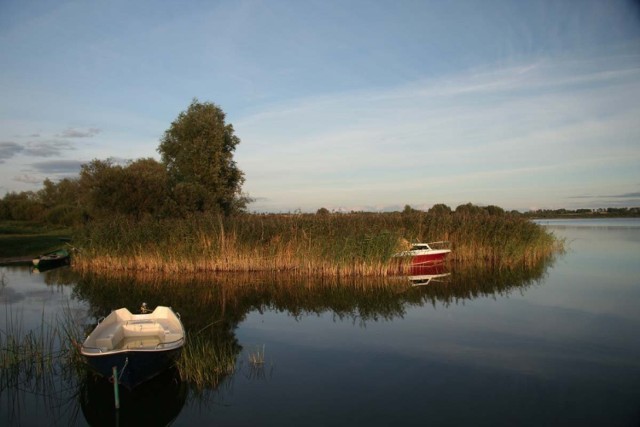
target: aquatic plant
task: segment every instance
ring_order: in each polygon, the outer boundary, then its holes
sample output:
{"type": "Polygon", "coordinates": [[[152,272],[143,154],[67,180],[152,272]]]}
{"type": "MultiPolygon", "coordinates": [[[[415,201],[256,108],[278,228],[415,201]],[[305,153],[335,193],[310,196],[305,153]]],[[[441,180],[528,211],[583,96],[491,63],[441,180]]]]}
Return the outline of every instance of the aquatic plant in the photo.
{"type": "Polygon", "coordinates": [[[558,250],[562,243],[537,224],[515,215],[490,215],[482,211],[476,214],[460,213],[432,214],[418,211],[407,213],[364,213],[317,215],[312,214],[266,215],[249,214],[227,217],[215,215],[196,215],[183,219],[150,219],[136,220],[126,217],[116,217],[106,221],[96,222],[82,229],[74,240],[81,250],[74,260],[74,268],[81,270],[138,270],[172,272],[222,271],[295,271],[303,274],[347,276],[387,275],[393,254],[401,249],[403,242],[444,240],[451,241],[453,252],[450,258],[452,262],[481,261],[497,267],[533,264],[558,250]]]}
{"type": "Polygon", "coordinates": [[[182,380],[187,382],[198,391],[210,388],[216,388],[226,378],[234,373],[236,369],[237,352],[229,343],[213,342],[205,337],[197,335],[193,337],[189,337],[176,364],[182,380]]]}

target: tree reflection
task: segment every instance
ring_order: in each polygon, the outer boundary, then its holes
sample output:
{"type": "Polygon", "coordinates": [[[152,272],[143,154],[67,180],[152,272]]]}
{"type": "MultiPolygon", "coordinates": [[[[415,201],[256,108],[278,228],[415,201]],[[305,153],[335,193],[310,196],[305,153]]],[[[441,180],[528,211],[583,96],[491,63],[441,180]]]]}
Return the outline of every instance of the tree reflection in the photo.
{"type": "Polygon", "coordinates": [[[121,275],[85,274],[79,277],[74,288],[74,296],[89,303],[92,314],[96,319],[108,315],[112,309],[123,307],[135,312],[143,301],[150,306],[167,305],[179,312],[188,334],[187,344],[179,365],[182,378],[199,390],[215,388],[228,376],[234,373],[238,355],[242,348],[235,335],[234,331],[250,312],[283,311],[298,319],[311,314],[333,313],[337,321],[350,320],[364,326],[367,322],[386,321],[403,317],[409,308],[430,305],[447,306],[480,297],[505,295],[515,291],[521,292],[542,279],[553,260],[548,259],[532,267],[517,269],[495,269],[480,265],[443,265],[423,271],[409,277],[364,278],[313,277],[291,274],[257,274],[241,273],[170,275],[144,274],[121,275]],[[416,280],[428,280],[415,288],[416,280]]]}

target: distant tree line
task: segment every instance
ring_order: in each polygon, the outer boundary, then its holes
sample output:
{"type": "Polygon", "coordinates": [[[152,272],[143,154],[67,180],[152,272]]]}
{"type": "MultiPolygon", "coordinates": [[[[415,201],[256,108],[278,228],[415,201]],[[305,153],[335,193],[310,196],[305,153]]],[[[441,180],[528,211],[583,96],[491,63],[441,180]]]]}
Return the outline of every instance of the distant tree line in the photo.
{"type": "MultiPolygon", "coordinates": [[[[558,209],[552,210],[548,209],[534,210],[523,212],[515,210],[508,211],[496,205],[480,206],[469,203],[460,205],[453,209],[445,204],[435,204],[425,212],[432,214],[458,214],[472,216],[482,215],[495,216],[502,216],[506,215],[519,216],[527,218],[544,218],[581,217],[640,217],[640,207],[614,208],[580,209],[575,210],[565,209],[558,209]]],[[[406,204],[401,212],[404,214],[410,214],[424,211],[414,208],[406,204]]],[[[319,215],[326,215],[339,212],[332,212],[323,206],[315,212],[319,215]]]]}
{"type": "Polygon", "coordinates": [[[182,217],[194,212],[211,212],[230,215],[244,210],[250,199],[241,193],[244,175],[233,159],[233,153],[240,140],[234,133],[233,125],[225,123],[225,113],[215,104],[194,99],[186,111],[181,112],[177,118],[165,132],[158,148],[162,161],[151,158],[143,158],[118,165],[113,159],[101,160],[95,159],[82,166],[78,178],[65,178],[56,183],[47,178],[39,191],[11,192],[0,199],[0,220],[40,221],[63,225],[80,224],[89,220],[119,214],[139,218],[147,216],[164,217],[182,217]]]}
{"type": "Polygon", "coordinates": [[[640,217],[640,207],[628,207],[618,208],[608,207],[610,208],[582,209],[571,210],[569,209],[546,209],[532,210],[523,214],[527,217],[534,218],[561,218],[565,217],[570,218],[608,217],[640,217]]]}
{"type": "MultiPolygon", "coordinates": [[[[461,215],[475,216],[478,215],[496,216],[513,215],[521,215],[521,213],[517,211],[506,211],[502,208],[494,205],[484,206],[478,206],[470,203],[460,205],[453,210],[452,208],[445,204],[434,204],[427,212],[431,214],[442,215],[455,213],[461,215]]],[[[401,213],[407,215],[415,213],[422,212],[421,210],[412,208],[409,204],[405,206],[401,213]]],[[[321,215],[327,215],[332,213],[327,208],[323,207],[316,211],[316,214],[321,215]]]]}

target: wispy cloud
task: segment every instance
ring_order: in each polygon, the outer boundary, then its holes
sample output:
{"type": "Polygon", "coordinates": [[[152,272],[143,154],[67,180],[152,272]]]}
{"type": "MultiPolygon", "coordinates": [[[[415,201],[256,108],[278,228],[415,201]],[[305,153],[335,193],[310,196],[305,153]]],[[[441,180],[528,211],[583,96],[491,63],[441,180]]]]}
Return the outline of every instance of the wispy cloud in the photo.
{"type": "Polygon", "coordinates": [[[25,145],[24,152],[30,156],[35,157],[52,157],[61,155],[64,151],[75,150],[75,145],[66,141],[50,140],[52,141],[30,142],[25,145]]]}
{"type": "Polygon", "coordinates": [[[611,197],[622,198],[636,198],[640,199],[640,192],[631,192],[633,193],[618,194],[620,195],[611,196],[611,197]]]}
{"type": "Polygon", "coordinates": [[[77,129],[79,128],[68,128],[55,136],[62,138],[88,138],[93,137],[101,133],[101,130],[97,128],[77,129]]]}
{"type": "Polygon", "coordinates": [[[21,154],[27,155],[30,157],[52,157],[61,155],[63,152],[75,149],[75,145],[67,141],[53,140],[46,141],[32,141],[24,143],[8,142],[0,142],[0,163],[3,163],[7,160],[21,154]]]}
{"type": "Polygon", "coordinates": [[[23,146],[14,142],[0,142],[0,164],[5,162],[6,160],[11,158],[18,154],[24,150],[23,146]]]}
{"type": "Polygon", "coordinates": [[[51,160],[53,161],[48,161],[33,163],[30,166],[34,168],[36,171],[47,174],[47,173],[64,174],[77,174],[80,170],[82,164],[86,163],[85,161],[73,160],[51,160]]]}
{"type": "MultiPolygon", "coordinates": [[[[528,191],[532,183],[553,187],[564,185],[573,188],[588,185],[597,173],[607,173],[610,180],[640,161],[637,139],[640,134],[640,106],[636,103],[640,92],[640,54],[630,60],[627,56],[619,63],[608,58],[544,61],[516,67],[470,72],[433,81],[425,80],[397,88],[304,99],[264,110],[238,121],[235,126],[243,141],[238,150],[239,164],[246,169],[248,192],[271,199],[274,204],[294,195],[294,189],[304,189],[300,202],[312,205],[313,200],[341,200],[337,194],[344,190],[354,197],[377,190],[381,197],[395,197],[398,203],[410,203],[439,187],[457,190],[460,198],[472,199],[474,189],[490,194],[489,190],[498,186],[528,191]]],[[[486,200],[485,203],[511,204],[503,200],[486,200]]]]}
{"type": "Polygon", "coordinates": [[[14,177],[14,181],[20,182],[28,184],[40,184],[44,181],[43,180],[40,176],[36,176],[31,174],[25,174],[27,173],[14,177]]]}

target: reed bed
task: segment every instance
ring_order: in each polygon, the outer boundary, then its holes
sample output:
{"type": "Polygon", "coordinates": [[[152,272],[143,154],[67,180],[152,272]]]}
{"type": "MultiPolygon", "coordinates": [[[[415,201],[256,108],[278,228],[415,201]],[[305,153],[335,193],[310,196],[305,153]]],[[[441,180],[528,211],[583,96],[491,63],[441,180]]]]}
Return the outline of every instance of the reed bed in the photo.
{"type": "Polygon", "coordinates": [[[54,322],[47,321],[43,315],[39,328],[25,331],[20,320],[8,310],[6,314],[6,329],[0,331],[0,391],[11,388],[30,389],[37,391],[52,388],[54,383],[54,377],[69,378],[73,373],[74,368],[79,360],[79,355],[73,343],[72,338],[78,335],[78,329],[66,314],[54,322]]]}
{"type": "Polygon", "coordinates": [[[453,262],[481,261],[493,266],[513,266],[534,264],[562,247],[562,243],[538,225],[515,215],[461,214],[434,214],[416,212],[412,213],[365,213],[318,215],[311,214],[271,215],[248,214],[230,217],[197,215],[184,219],[146,219],[137,221],[124,217],[93,223],[81,230],[75,238],[80,251],[74,260],[74,268],[81,270],[131,270],[173,273],[225,271],[294,271],[309,275],[356,276],[384,276],[388,274],[393,254],[407,248],[409,242],[450,240],[453,252],[450,258],[453,262]]]}
{"type": "Polygon", "coordinates": [[[203,391],[204,389],[217,388],[223,380],[232,375],[236,369],[237,351],[232,344],[222,343],[213,343],[207,336],[195,336],[189,338],[181,353],[181,357],[177,360],[176,365],[180,374],[181,380],[187,382],[198,391],[203,391]]]}

